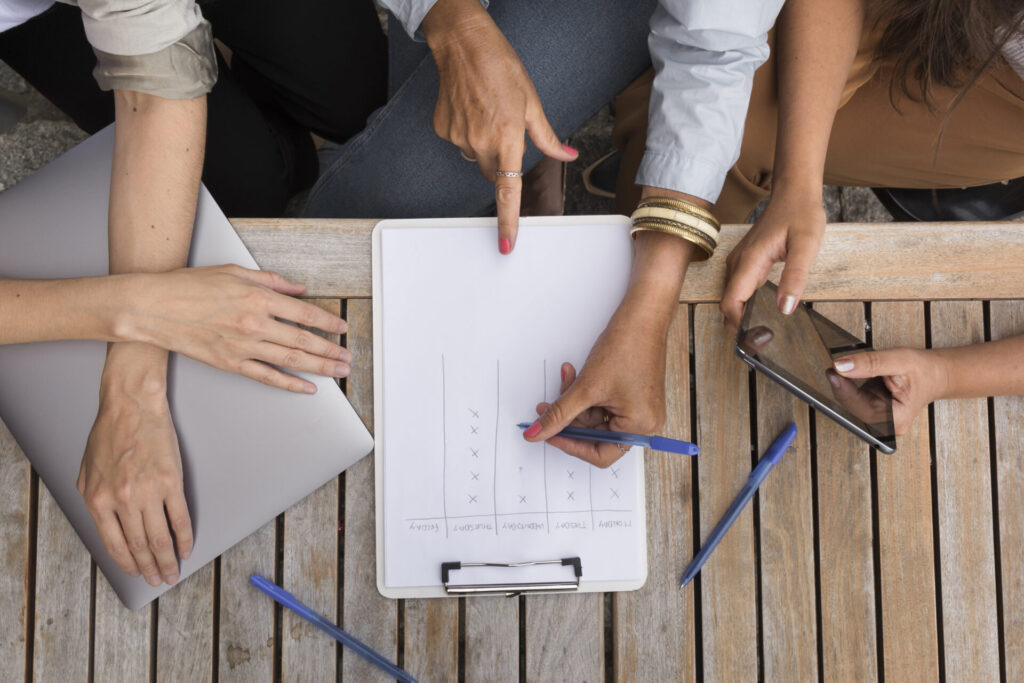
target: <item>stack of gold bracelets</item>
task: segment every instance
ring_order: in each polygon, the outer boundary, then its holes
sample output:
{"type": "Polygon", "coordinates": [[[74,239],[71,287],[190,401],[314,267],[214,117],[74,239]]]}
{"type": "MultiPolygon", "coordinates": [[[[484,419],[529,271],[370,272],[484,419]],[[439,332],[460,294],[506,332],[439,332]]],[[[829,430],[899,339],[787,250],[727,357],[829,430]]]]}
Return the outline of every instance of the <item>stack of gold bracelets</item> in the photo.
{"type": "Polygon", "coordinates": [[[632,225],[631,234],[634,238],[638,232],[646,231],[665,233],[684,239],[698,246],[704,252],[694,260],[704,260],[712,255],[717,245],[720,225],[716,218],[708,211],[684,200],[665,197],[647,197],[641,201],[632,215],[632,225]]]}

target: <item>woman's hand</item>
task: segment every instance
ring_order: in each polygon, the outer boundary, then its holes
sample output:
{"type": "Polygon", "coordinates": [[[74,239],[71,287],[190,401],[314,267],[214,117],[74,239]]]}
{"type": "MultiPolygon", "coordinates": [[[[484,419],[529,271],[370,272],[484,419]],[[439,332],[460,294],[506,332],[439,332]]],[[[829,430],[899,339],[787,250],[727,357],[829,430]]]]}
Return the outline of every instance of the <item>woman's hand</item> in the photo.
{"type": "Polygon", "coordinates": [[[176,553],[183,559],[190,557],[193,541],[192,526],[184,494],[180,452],[168,405],[166,391],[166,352],[147,345],[127,343],[111,345],[101,382],[99,412],[88,439],[77,484],[107,552],[122,570],[135,576],[142,574],[150,585],[157,586],[163,581],[173,585],[179,575],[176,553]]]}
{"type": "Polygon", "coordinates": [[[512,46],[477,0],[439,0],[422,21],[422,28],[438,67],[440,84],[434,116],[434,128],[438,135],[456,145],[467,159],[476,161],[484,178],[495,183],[498,224],[499,250],[506,255],[514,246],[517,232],[522,184],[522,177],[497,176],[497,171],[521,173],[526,133],[541,152],[560,161],[573,161],[579,154],[561,143],[545,116],[540,100],[530,78],[512,46]]]}
{"type": "Polygon", "coordinates": [[[272,272],[251,270],[232,265],[180,269],[168,273],[135,275],[126,314],[122,315],[117,336],[122,339],[141,341],[185,355],[219,369],[240,374],[266,384],[295,392],[316,393],[315,385],[270,366],[334,377],[348,376],[352,354],[342,347],[285,321],[289,321],[332,333],[344,333],[348,329],[345,321],[309,303],[292,298],[306,290],[303,285],[290,282],[272,272]]]}
{"type": "Polygon", "coordinates": [[[666,349],[664,339],[658,335],[648,336],[653,330],[640,328],[623,316],[612,321],[596,342],[579,376],[571,363],[561,365],[562,380],[560,397],[551,404],[541,403],[536,407],[540,418],[524,433],[529,441],[547,440],[551,445],[598,467],[609,467],[628,450],[617,445],[555,436],[568,425],[651,435],[665,424],[664,378],[666,349]]]}
{"type": "Polygon", "coordinates": [[[833,365],[836,374],[828,373],[828,377],[838,398],[849,397],[855,406],[863,402],[870,412],[871,400],[861,401],[854,385],[842,378],[857,379],[882,377],[892,396],[893,417],[896,435],[905,434],[913,421],[924,407],[945,395],[948,379],[945,357],[941,352],[905,348],[860,353],[836,359],[833,365]]]}
{"type": "Polygon", "coordinates": [[[648,434],[660,429],[665,420],[665,393],[664,380],[668,331],[679,300],[679,289],[695,246],[675,236],[647,232],[638,234],[630,283],[623,300],[595,344],[578,376],[573,366],[567,363],[562,365],[562,394],[555,402],[538,406],[539,419],[524,432],[524,438],[533,442],[545,440],[568,453],[600,467],[608,467],[625,452],[614,444],[592,442],[555,436],[569,424],[648,434]]]}
{"type": "Polygon", "coordinates": [[[821,202],[821,185],[815,190],[800,192],[780,192],[773,195],[767,208],[727,258],[727,283],[720,306],[730,327],[738,327],[742,317],[743,306],[757,288],[764,284],[773,265],[779,261],[786,261],[779,283],[777,305],[785,315],[791,314],[799,301],[806,285],[810,269],[819,250],[825,231],[826,215],[821,202]]]}

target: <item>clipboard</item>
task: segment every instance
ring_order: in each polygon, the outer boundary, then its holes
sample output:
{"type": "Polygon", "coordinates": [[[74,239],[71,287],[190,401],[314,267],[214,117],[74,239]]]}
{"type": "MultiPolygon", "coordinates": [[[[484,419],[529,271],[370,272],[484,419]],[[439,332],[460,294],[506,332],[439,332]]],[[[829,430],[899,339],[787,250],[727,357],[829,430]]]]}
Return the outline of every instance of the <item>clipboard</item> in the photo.
{"type": "MultiPolygon", "coordinates": [[[[521,218],[516,251],[508,257],[498,254],[495,218],[386,220],[378,223],[372,232],[372,251],[377,589],[392,599],[547,592],[608,592],[640,589],[647,579],[646,510],[642,449],[633,449],[619,461],[620,467],[601,470],[546,445],[526,443],[514,424],[536,414],[532,409],[538,399],[553,400],[558,390],[559,358],[581,367],[587,352],[619,302],[628,282],[631,254],[628,218],[620,216],[521,218]],[[471,330],[463,323],[486,309],[497,290],[522,281],[523,271],[550,274],[563,253],[580,259],[557,277],[571,280],[565,302],[587,300],[586,312],[566,323],[564,332],[545,331],[554,338],[577,337],[554,345],[551,359],[528,366],[542,386],[524,389],[518,351],[496,349],[496,368],[479,359],[490,351],[489,329],[471,330]],[[479,515],[460,515],[452,495],[463,463],[474,463],[469,449],[453,456],[461,437],[455,414],[462,410],[469,421],[474,411],[452,399],[461,381],[467,395],[476,392],[475,377],[493,374],[483,385],[499,385],[494,410],[481,409],[482,431],[494,447],[481,461],[493,460],[491,472],[464,471],[484,481],[478,503],[493,494],[492,505],[479,515]],[[430,358],[431,369],[404,392],[395,388],[410,364],[397,350],[406,334],[393,316],[416,316],[433,304],[456,347],[430,358]],[[399,526],[395,503],[407,505],[411,496],[437,497],[439,488],[446,501],[446,519],[401,517],[418,531],[399,526]],[[543,461],[544,511],[539,512],[539,496],[501,488],[512,478],[503,469],[520,462],[519,470],[536,468],[543,461]],[[419,466],[423,456],[433,458],[442,441],[445,463],[440,481],[435,469],[407,477],[397,463],[419,466]],[[389,582],[410,561],[424,564],[414,577],[389,582]],[[412,394],[430,416],[407,419],[412,394]],[[532,509],[521,514],[509,508],[515,501],[499,501],[507,493],[532,509]],[[392,263],[390,256],[408,241],[406,260],[392,263]],[[506,412],[517,397],[530,414],[506,412]],[[397,533],[410,534],[409,544],[421,543],[422,554],[403,543],[397,533]],[[573,357],[562,358],[559,344],[575,350],[573,357]],[[556,489],[570,498],[555,504],[552,494],[556,489]],[[458,372],[462,362],[473,363],[474,372],[458,372]],[[415,443],[409,435],[411,422],[417,423],[415,443]],[[559,476],[570,483],[559,488],[552,481],[559,476]],[[554,472],[558,463],[568,463],[563,474],[554,472]],[[429,534],[434,540],[423,543],[416,534],[429,534]],[[413,490],[403,478],[423,483],[413,490]],[[416,305],[404,301],[405,297],[419,297],[416,305]],[[456,542],[460,534],[470,534],[469,540],[456,542]],[[608,546],[606,556],[593,547],[608,546]],[[420,557],[436,550],[434,560],[420,557]],[[510,448],[517,454],[502,459],[510,448]]],[[[534,346],[545,349],[551,340],[530,338],[529,328],[521,333],[534,346]]],[[[466,478],[464,493],[472,494],[477,481],[466,478]]],[[[515,300],[506,296],[498,306],[515,307],[515,300]]]]}

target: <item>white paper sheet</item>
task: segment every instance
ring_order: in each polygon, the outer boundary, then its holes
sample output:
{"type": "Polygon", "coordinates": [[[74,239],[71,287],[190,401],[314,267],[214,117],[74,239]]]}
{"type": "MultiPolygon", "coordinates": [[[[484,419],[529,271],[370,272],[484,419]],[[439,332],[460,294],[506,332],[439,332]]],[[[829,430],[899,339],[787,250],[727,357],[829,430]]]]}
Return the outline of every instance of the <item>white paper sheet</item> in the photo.
{"type": "MultiPolygon", "coordinates": [[[[642,580],[645,570],[642,452],[636,448],[608,469],[595,468],[550,446],[525,442],[516,423],[534,420],[536,403],[558,397],[561,362],[570,361],[579,369],[625,291],[630,268],[631,248],[627,221],[601,218],[591,224],[527,223],[521,227],[515,252],[509,257],[497,253],[495,227],[383,227],[381,231],[381,340],[382,355],[377,360],[383,388],[383,415],[378,416],[378,457],[384,473],[385,585],[390,588],[440,585],[441,562],[511,562],[581,556],[584,582],[642,580]]],[[[545,581],[553,575],[549,567],[517,572],[515,579],[545,581]]],[[[498,583],[506,577],[502,570],[473,570],[474,581],[489,574],[498,583]]]]}

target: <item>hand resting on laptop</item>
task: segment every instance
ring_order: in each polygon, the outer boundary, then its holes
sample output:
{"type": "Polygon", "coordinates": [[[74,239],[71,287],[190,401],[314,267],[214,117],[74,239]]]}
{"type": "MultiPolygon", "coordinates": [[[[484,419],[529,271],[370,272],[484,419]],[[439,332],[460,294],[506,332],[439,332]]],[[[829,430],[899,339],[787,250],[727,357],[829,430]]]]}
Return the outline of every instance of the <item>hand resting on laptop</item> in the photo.
{"type": "Polygon", "coordinates": [[[121,342],[110,345],[100,389],[100,409],[83,457],[78,485],[107,550],[121,569],[136,576],[141,572],[151,584],[173,583],[178,575],[172,531],[180,557],[187,560],[192,550],[192,528],[182,486],[181,458],[166,395],[166,351],[177,352],[214,367],[297,393],[315,393],[315,385],[271,366],[337,377],[348,376],[351,354],[342,347],[283,320],[334,333],[345,333],[347,322],[307,302],[292,298],[306,289],[274,273],[227,265],[167,271],[60,280],[0,280],[0,344],[76,339],[121,342]]]}

